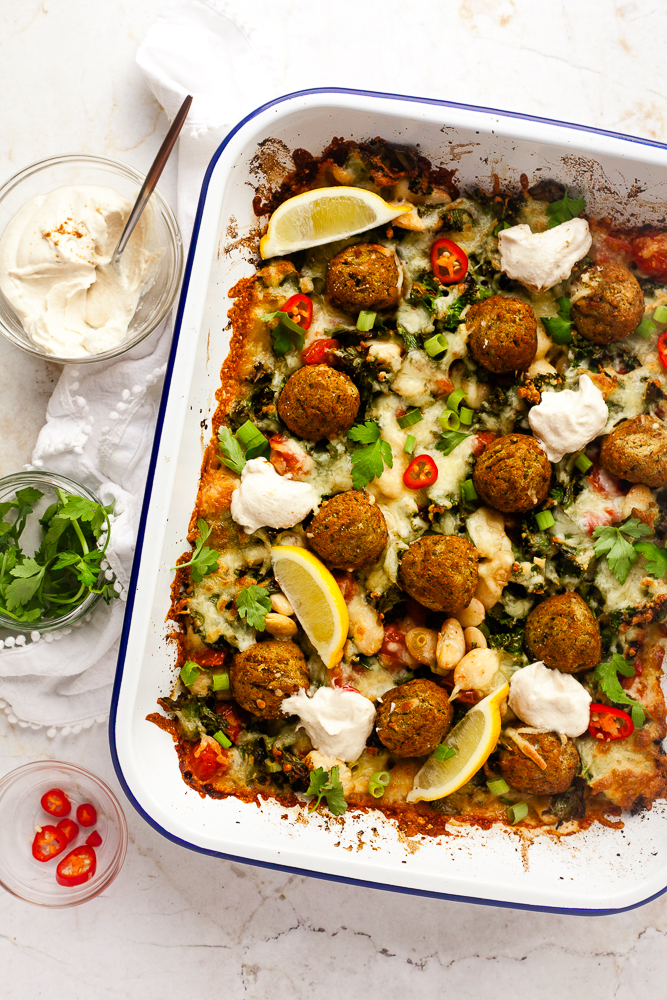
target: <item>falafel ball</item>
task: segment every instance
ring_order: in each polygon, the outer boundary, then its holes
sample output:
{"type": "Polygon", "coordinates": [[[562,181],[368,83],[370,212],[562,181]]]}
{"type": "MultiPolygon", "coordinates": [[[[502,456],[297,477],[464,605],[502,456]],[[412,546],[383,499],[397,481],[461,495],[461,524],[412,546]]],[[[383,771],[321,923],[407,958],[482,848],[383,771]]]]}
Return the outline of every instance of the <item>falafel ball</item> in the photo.
{"type": "Polygon", "coordinates": [[[542,660],[546,666],[557,669],[565,673],[575,673],[596,667],[601,659],[601,638],[599,625],[585,601],[576,593],[570,592],[549,597],[533,609],[526,620],[525,645],[529,655],[534,660],[542,660]]]}
{"type": "Polygon", "coordinates": [[[583,271],[574,284],[572,292],[585,292],[571,305],[571,316],[579,334],[595,344],[608,344],[623,339],[635,330],[643,318],[645,305],[641,287],[632,272],[619,263],[595,264],[583,271]]]}
{"type": "Polygon", "coordinates": [[[355,420],[360,404],[360,395],[355,385],[349,377],[325,364],[301,367],[288,378],[278,400],[278,411],[281,419],[294,434],[305,440],[317,441],[323,438],[333,438],[349,430],[355,420]]]}
{"type": "Polygon", "coordinates": [[[425,679],[417,679],[391,689],[382,695],[382,702],[377,706],[376,728],[379,739],[397,757],[416,757],[431,754],[451,727],[453,708],[445,692],[435,682],[425,679]]]}
{"type": "Polygon", "coordinates": [[[533,309],[518,298],[496,295],[471,305],[465,319],[468,351],[476,362],[497,375],[526,370],[533,362],[537,349],[537,324],[533,309]]]}
{"type": "Polygon", "coordinates": [[[533,436],[521,434],[510,434],[493,441],[477,459],[473,473],[473,484],[480,497],[491,506],[503,512],[527,512],[542,503],[548,495],[551,479],[551,466],[544,451],[533,436]]]}
{"type": "Polygon", "coordinates": [[[514,789],[525,794],[542,795],[551,795],[563,792],[569,788],[580,768],[580,759],[574,742],[568,737],[563,745],[558,733],[549,732],[536,734],[521,734],[534,747],[547,766],[544,771],[511,741],[500,750],[498,757],[499,768],[504,779],[514,789]]]}
{"type": "Polygon", "coordinates": [[[474,595],[478,580],[478,552],[468,540],[452,535],[430,535],[412,542],[402,559],[399,575],[400,585],[412,598],[431,610],[455,614],[469,605],[474,595]]]}
{"type": "Polygon", "coordinates": [[[618,424],[602,441],[600,459],[601,466],[616,476],[634,483],[642,483],[652,488],[667,487],[667,429],[664,424],[658,417],[643,414],[618,424]]]}
{"type": "Polygon", "coordinates": [[[402,276],[394,251],[380,245],[361,243],[345,249],[329,261],[326,274],[326,292],[332,303],[345,311],[356,313],[361,310],[384,310],[397,307],[402,276]]]}
{"type": "Polygon", "coordinates": [[[307,535],[311,547],[323,561],[334,568],[353,571],[369,566],[376,562],[387,543],[388,537],[387,525],[383,513],[364,490],[350,490],[338,494],[322,504],[308,528],[307,535]]]}
{"type": "Polygon", "coordinates": [[[291,695],[297,694],[299,690],[308,688],[310,682],[305,658],[298,646],[290,640],[274,640],[254,644],[247,649],[235,655],[230,670],[230,684],[232,695],[241,707],[255,716],[266,719],[277,719],[283,717],[281,706],[283,699],[291,695]]]}

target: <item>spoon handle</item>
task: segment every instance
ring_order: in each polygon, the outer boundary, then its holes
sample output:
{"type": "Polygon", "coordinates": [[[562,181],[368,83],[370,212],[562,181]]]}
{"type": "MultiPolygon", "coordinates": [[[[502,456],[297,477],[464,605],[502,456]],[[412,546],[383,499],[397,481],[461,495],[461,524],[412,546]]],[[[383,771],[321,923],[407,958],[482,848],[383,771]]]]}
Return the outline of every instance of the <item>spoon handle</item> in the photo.
{"type": "Polygon", "coordinates": [[[186,118],[193,99],[192,96],[187,96],[180,108],[147,174],[138,196],[130,214],[112,258],[112,263],[117,263],[126,246],[135,227],[161,175],[178,137],[186,118]]]}

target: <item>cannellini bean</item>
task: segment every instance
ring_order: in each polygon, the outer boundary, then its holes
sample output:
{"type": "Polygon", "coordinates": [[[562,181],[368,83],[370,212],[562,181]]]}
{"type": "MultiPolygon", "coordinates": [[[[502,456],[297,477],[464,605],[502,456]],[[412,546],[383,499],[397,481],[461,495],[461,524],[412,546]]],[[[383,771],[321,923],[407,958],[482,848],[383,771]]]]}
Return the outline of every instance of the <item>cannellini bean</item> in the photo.
{"type": "Polygon", "coordinates": [[[443,624],[437,641],[436,656],[436,666],[432,668],[435,673],[443,674],[454,668],[465,655],[465,639],[463,629],[456,618],[449,618],[443,624]]]}
{"type": "Polygon", "coordinates": [[[462,378],[461,387],[465,392],[466,396],[465,404],[472,409],[479,409],[485,401],[491,395],[492,388],[490,384],[462,378]]]}
{"type": "Polygon", "coordinates": [[[657,504],[650,489],[646,486],[642,484],[632,486],[623,502],[621,513],[623,519],[629,517],[632,513],[633,507],[641,511],[648,512],[652,508],[657,511],[657,504]]]}
{"type": "Polygon", "coordinates": [[[360,653],[367,656],[373,655],[379,651],[384,640],[384,627],[376,610],[366,602],[364,594],[358,589],[347,603],[349,619],[349,635],[355,643],[360,653]]]}
{"type": "Polygon", "coordinates": [[[421,664],[432,666],[436,663],[436,651],[438,639],[438,634],[435,630],[422,627],[416,627],[407,632],[405,639],[406,646],[410,654],[421,664]]]}
{"type": "Polygon", "coordinates": [[[472,690],[480,692],[486,691],[499,668],[500,660],[499,653],[495,650],[484,648],[471,650],[456,665],[454,672],[454,680],[455,686],[450,697],[450,701],[454,699],[460,690],[472,690]]]}
{"type": "Polygon", "coordinates": [[[288,616],[276,613],[267,613],[265,621],[265,630],[270,634],[277,638],[288,638],[296,634],[298,627],[295,621],[288,616]]]}
{"type": "Polygon", "coordinates": [[[484,621],[485,615],[485,608],[481,601],[474,597],[469,605],[455,616],[464,629],[470,627],[476,627],[484,621]]]}
{"type": "Polygon", "coordinates": [[[467,627],[464,631],[466,653],[476,648],[481,649],[487,648],[488,644],[485,636],[477,627],[467,627]]]}
{"type": "Polygon", "coordinates": [[[273,611],[280,615],[291,616],[294,614],[294,610],[286,597],[282,593],[271,594],[271,603],[273,611]]]}

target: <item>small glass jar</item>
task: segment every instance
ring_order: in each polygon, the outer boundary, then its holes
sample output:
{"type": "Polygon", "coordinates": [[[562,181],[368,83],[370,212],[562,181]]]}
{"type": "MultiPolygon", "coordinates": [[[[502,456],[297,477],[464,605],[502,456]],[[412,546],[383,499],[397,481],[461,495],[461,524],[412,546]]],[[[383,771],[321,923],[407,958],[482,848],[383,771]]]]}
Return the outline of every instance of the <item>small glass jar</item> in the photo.
{"type": "MultiPolygon", "coordinates": [[[[57,363],[78,365],[108,360],[123,354],[149,336],[166,317],[173,303],[181,281],[183,262],[182,241],[178,225],[171,209],[159,191],[155,190],[146,211],[153,207],[155,224],[154,244],[146,249],[162,253],[153,282],[144,290],[129,326],[126,339],[111,350],[82,357],[61,357],[45,352],[28,337],[19,318],[0,292],[0,332],[17,347],[37,357],[57,363]]],[[[33,197],[47,194],[60,187],[71,185],[92,185],[114,189],[129,202],[134,203],[145,178],[142,174],[125,164],[94,156],[75,154],[54,157],[31,165],[16,174],[0,188],[0,236],[17,212],[33,197]]]]}
{"type": "MultiPolygon", "coordinates": [[[[87,488],[76,482],[56,473],[35,471],[12,474],[0,480],[0,504],[14,498],[18,490],[31,487],[39,490],[45,494],[35,505],[33,513],[29,516],[22,538],[27,543],[22,545],[23,551],[30,555],[37,547],[40,540],[38,520],[42,513],[55,499],[55,489],[57,488],[99,503],[99,499],[87,488]]],[[[82,602],[61,615],[52,615],[29,622],[18,621],[0,609],[0,637],[4,638],[3,633],[7,631],[29,634],[33,632],[48,633],[71,627],[92,612],[102,595],[91,593],[86,596],[82,602]]]]}

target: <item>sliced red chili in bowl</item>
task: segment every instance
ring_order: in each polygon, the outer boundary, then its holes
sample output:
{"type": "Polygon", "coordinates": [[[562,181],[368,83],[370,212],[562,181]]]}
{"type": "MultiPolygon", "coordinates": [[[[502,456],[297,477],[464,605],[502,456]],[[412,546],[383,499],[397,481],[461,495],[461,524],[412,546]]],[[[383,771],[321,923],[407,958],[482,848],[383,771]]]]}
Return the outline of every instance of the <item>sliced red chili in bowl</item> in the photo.
{"type": "Polygon", "coordinates": [[[309,329],[312,321],[313,307],[312,301],[305,295],[301,294],[296,294],[289,298],[285,304],[281,307],[280,312],[286,313],[291,320],[299,325],[305,330],[309,329]]]}
{"type": "Polygon", "coordinates": [[[93,826],[97,820],[97,813],[95,807],[90,803],[85,803],[78,806],[76,813],[77,819],[81,826],[86,827],[93,826]]]}
{"type": "Polygon", "coordinates": [[[410,489],[417,490],[433,485],[438,480],[438,470],[435,462],[429,455],[420,455],[413,459],[410,463],[404,474],[403,479],[404,485],[410,489]]]}
{"type": "Polygon", "coordinates": [[[79,833],[79,825],[70,818],[66,818],[57,823],[57,828],[64,832],[69,842],[73,841],[79,833]]]}
{"type": "Polygon", "coordinates": [[[463,280],[468,270],[468,258],[462,248],[449,239],[441,238],[434,243],[431,252],[431,264],[434,277],[443,284],[457,283],[463,280]]]}
{"type": "Polygon", "coordinates": [[[88,837],[85,842],[88,846],[95,848],[98,847],[102,844],[102,839],[98,831],[94,830],[88,837]]]}
{"type": "Polygon", "coordinates": [[[62,790],[58,788],[52,788],[45,793],[41,798],[41,804],[43,809],[51,815],[58,817],[62,817],[66,816],[70,813],[72,806],[70,801],[62,790]]]}
{"type": "Polygon", "coordinates": [[[68,844],[68,839],[66,833],[61,829],[52,825],[45,825],[36,831],[32,846],[32,854],[35,859],[40,862],[47,862],[62,852],[68,844]]]}
{"type": "Polygon", "coordinates": [[[602,741],[613,741],[626,738],[632,734],[634,727],[631,717],[626,712],[608,705],[593,703],[590,707],[590,719],[588,729],[589,733],[595,738],[602,741]]]}
{"type": "Polygon", "coordinates": [[[95,851],[91,846],[81,845],[68,853],[59,863],[56,869],[56,880],[60,886],[71,887],[80,885],[90,880],[95,874],[97,861],[95,851]]]}
{"type": "Polygon", "coordinates": [[[327,364],[333,366],[336,359],[335,353],[340,347],[340,343],[335,339],[321,338],[315,340],[301,352],[301,359],[304,365],[308,365],[327,364]]]}

